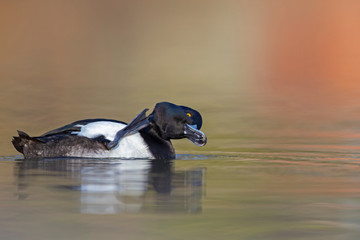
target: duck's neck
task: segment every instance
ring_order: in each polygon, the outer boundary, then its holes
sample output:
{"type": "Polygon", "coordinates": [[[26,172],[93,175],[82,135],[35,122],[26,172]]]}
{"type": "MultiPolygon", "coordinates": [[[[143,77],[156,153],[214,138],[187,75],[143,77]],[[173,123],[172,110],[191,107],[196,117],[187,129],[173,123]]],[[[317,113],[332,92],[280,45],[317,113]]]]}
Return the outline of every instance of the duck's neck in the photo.
{"type": "Polygon", "coordinates": [[[144,129],[140,131],[139,131],[145,142],[149,147],[150,152],[152,153],[155,159],[175,159],[175,151],[172,144],[170,140],[165,140],[160,137],[152,127],[148,127],[144,129]]]}

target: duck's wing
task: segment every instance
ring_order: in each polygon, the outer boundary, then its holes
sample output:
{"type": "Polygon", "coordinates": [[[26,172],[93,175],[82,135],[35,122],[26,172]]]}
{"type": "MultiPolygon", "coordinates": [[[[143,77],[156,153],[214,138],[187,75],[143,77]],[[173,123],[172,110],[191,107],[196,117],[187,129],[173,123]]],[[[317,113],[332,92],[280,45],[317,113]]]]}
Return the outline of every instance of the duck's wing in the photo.
{"type": "Polygon", "coordinates": [[[59,128],[49,131],[38,137],[36,137],[39,141],[43,141],[44,138],[51,137],[58,137],[66,135],[74,135],[79,134],[79,136],[83,136],[91,138],[98,141],[102,142],[105,146],[109,150],[115,147],[119,142],[121,138],[131,135],[150,125],[150,121],[148,119],[145,114],[148,109],[145,109],[141,112],[128,124],[120,121],[108,119],[89,119],[77,121],[59,128]],[[117,131],[115,136],[112,141],[105,134],[99,133],[87,135],[82,133],[82,128],[88,124],[99,122],[105,122],[109,122],[125,124],[125,127],[117,131]]]}
{"type": "Polygon", "coordinates": [[[114,140],[109,142],[106,146],[109,150],[115,147],[118,143],[120,139],[126,136],[132,135],[133,134],[150,125],[150,121],[149,120],[146,116],[146,112],[150,109],[145,109],[137,115],[126,127],[118,131],[115,136],[114,140]]]}
{"type": "Polygon", "coordinates": [[[106,119],[99,118],[95,119],[90,119],[80,120],[64,126],[47,132],[43,134],[40,136],[38,137],[47,137],[55,135],[70,135],[75,133],[80,132],[82,127],[90,123],[93,123],[99,121],[106,121],[119,123],[126,124],[126,123],[119,121],[110,119],[106,119]]]}

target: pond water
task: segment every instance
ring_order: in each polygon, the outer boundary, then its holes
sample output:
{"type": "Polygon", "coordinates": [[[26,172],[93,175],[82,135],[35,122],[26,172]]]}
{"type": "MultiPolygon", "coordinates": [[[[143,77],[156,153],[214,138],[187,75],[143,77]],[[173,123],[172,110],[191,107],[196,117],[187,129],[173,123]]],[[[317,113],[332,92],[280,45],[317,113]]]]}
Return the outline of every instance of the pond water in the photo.
{"type": "Polygon", "coordinates": [[[360,4],[350,0],[340,4],[336,1],[279,1],[186,1],[32,1],[8,1],[0,7],[0,151],[0,239],[32,240],[47,239],[154,239],[158,240],[179,239],[262,239],[267,240],[308,239],[360,239],[360,102],[359,39],[358,29],[360,4]],[[128,122],[144,108],[151,108],[159,101],[167,101],[197,109],[203,116],[203,132],[207,134],[208,144],[200,148],[185,140],[173,141],[178,158],[172,161],[109,159],[43,159],[36,161],[25,160],[11,145],[11,139],[18,129],[35,136],[74,121],[89,118],[110,118],[128,122]]]}
{"type": "MultiPolygon", "coordinates": [[[[342,118],[323,118],[315,113],[316,118],[303,117],[304,111],[294,121],[283,114],[285,119],[280,119],[266,112],[260,114],[258,104],[246,105],[240,112],[232,100],[225,105],[199,106],[204,118],[203,131],[208,134],[208,145],[202,148],[195,147],[187,140],[174,141],[178,154],[175,161],[107,159],[44,159],[35,161],[25,160],[13,150],[10,144],[11,135],[3,136],[3,141],[9,143],[2,146],[4,152],[14,152],[0,158],[0,239],[98,239],[104,237],[108,239],[222,239],[357,239],[360,235],[360,182],[359,135],[355,132],[360,126],[342,118]]],[[[11,133],[17,128],[39,128],[27,117],[25,122],[11,125],[11,133]]],[[[355,112],[345,118],[355,120],[355,112]]],[[[44,131],[50,129],[50,123],[46,122],[44,131]]],[[[273,105],[274,112],[281,110],[273,105]]],[[[284,106],[282,110],[290,114],[284,106]]]]}

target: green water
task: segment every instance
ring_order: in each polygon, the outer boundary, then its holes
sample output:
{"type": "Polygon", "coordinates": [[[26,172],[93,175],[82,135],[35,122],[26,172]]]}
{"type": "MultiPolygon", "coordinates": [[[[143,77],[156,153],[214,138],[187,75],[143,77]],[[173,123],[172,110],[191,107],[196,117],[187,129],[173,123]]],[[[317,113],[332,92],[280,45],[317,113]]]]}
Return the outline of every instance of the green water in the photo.
{"type": "MultiPolygon", "coordinates": [[[[173,141],[178,153],[176,161],[162,162],[144,160],[46,159],[39,161],[24,161],[10,146],[11,135],[2,137],[4,152],[10,152],[0,159],[0,239],[141,239],[241,239],[357,239],[360,235],[360,201],[359,174],[360,168],[358,140],[357,125],[328,118],[306,118],[298,116],[300,123],[283,115],[285,119],[279,119],[275,116],[259,113],[260,106],[255,103],[245,106],[229,97],[231,101],[223,105],[201,103],[198,109],[204,115],[204,126],[202,130],[208,135],[208,144],[200,149],[186,140],[173,141]],[[242,105],[242,111],[237,110],[242,105]]],[[[30,134],[43,126],[44,130],[50,129],[50,123],[43,124],[26,117],[26,121],[11,125],[11,133],[17,128],[27,129],[30,134]]],[[[138,109],[128,111],[136,113],[138,109]]]]}
{"type": "MultiPolygon", "coordinates": [[[[178,87],[158,94],[155,90],[164,84],[160,81],[148,85],[141,98],[86,89],[83,99],[72,93],[62,100],[63,93],[49,93],[45,87],[41,95],[30,93],[40,104],[34,104],[21,97],[23,105],[8,103],[5,111],[6,125],[2,125],[0,172],[0,239],[235,239],[356,239],[360,237],[360,179],[358,106],[354,97],[340,104],[325,102],[303,103],[287,95],[277,96],[272,92],[263,95],[219,86],[220,96],[208,85],[203,86],[200,96],[196,95],[197,89],[189,89],[185,98],[181,83],[173,82],[178,87]],[[202,113],[204,121],[202,131],[208,135],[208,145],[199,148],[186,140],[173,141],[178,155],[176,160],[168,164],[145,161],[60,159],[34,162],[23,161],[13,148],[10,141],[17,128],[36,135],[75,120],[94,117],[107,117],[128,121],[145,107],[153,107],[156,102],[164,99],[195,108],[202,113]],[[42,101],[48,97],[57,101],[42,101]]],[[[80,91],[82,86],[73,84],[80,91]]],[[[18,89],[15,85],[7,89],[18,89]]]]}
{"type": "MultiPolygon", "coordinates": [[[[312,99],[300,100],[290,94],[266,91],[262,94],[250,88],[245,90],[238,85],[208,84],[204,81],[185,84],[176,80],[170,83],[163,80],[148,82],[137,79],[126,87],[130,94],[117,94],[118,89],[123,90],[122,82],[92,82],[94,88],[83,88],[82,83],[74,82],[71,90],[64,86],[58,91],[50,90],[46,83],[31,91],[32,85],[20,79],[14,82],[3,83],[7,90],[2,97],[2,108],[0,176],[0,239],[7,239],[229,239],[356,239],[360,237],[360,200],[359,121],[356,96],[341,95],[342,102],[312,99]],[[24,161],[11,145],[11,139],[18,129],[36,135],[73,121],[86,118],[103,117],[129,121],[141,110],[163,100],[193,107],[201,112],[204,122],[202,130],[208,137],[208,145],[199,148],[186,140],[173,141],[178,158],[169,164],[157,164],[147,161],[99,160],[63,159],[30,162],[24,161]],[[165,86],[168,91],[158,91],[165,86]],[[10,96],[16,93],[17,99],[10,96]]],[[[324,92],[324,96],[332,93],[324,92]]]]}
{"type": "Polygon", "coordinates": [[[177,160],[172,163],[157,163],[140,160],[130,162],[122,160],[107,160],[63,159],[28,162],[10,157],[1,161],[1,239],[97,239],[104,237],[111,239],[183,239],[189,238],[208,239],[356,239],[360,235],[359,220],[360,197],[358,172],[360,167],[356,155],[352,153],[276,152],[196,155],[189,154],[179,155],[177,160]]]}

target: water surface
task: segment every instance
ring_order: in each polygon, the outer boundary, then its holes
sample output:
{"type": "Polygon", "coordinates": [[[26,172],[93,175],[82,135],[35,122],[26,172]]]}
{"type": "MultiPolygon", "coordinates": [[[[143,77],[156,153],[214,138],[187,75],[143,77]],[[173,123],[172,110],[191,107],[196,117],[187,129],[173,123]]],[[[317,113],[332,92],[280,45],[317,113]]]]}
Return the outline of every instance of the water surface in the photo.
{"type": "Polygon", "coordinates": [[[46,159],[38,161],[25,161],[18,157],[14,160],[10,157],[1,160],[1,236],[5,239],[62,239],[75,237],[79,239],[96,239],[103,236],[114,239],[119,237],[137,239],[182,239],[196,237],[202,239],[216,239],[223,237],[230,239],[307,239],[356,239],[360,234],[359,217],[360,201],[359,179],[360,161],[355,153],[339,152],[244,152],[239,154],[195,155],[179,155],[177,160],[169,162],[143,160],[69,159],[46,159]]]}

